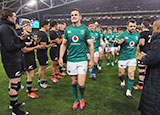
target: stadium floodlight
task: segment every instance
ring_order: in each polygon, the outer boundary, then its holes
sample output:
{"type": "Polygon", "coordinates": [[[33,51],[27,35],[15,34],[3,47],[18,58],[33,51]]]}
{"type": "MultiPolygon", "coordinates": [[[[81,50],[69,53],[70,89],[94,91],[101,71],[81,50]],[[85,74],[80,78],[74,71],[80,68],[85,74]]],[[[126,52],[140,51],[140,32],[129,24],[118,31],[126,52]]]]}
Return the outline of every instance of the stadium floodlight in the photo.
{"type": "Polygon", "coordinates": [[[35,0],[30,0],[27,5],[32,7],[33,6],[38,2],[35,0]]]}

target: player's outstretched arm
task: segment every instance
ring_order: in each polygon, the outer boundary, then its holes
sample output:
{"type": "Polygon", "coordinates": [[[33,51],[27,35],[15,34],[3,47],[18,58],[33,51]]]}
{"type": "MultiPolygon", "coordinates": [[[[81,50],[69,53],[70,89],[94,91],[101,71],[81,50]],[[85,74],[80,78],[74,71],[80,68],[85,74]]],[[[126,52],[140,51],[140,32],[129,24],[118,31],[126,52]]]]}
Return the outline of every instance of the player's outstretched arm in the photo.
{"type": "Polygon", "coordinates": [[[63,66],[63,56],[66,50],[67,44],[67,40],[65,39],[64,38],[60,47],[60,53],[59,60],[59,64],[62,68],[63,66]]]}
{"type": "Polygon", "coordinates": [[[120,40],[118,40],[118,43],[121,44],[125,41],[125,38],[124,38],[120,40]]]}

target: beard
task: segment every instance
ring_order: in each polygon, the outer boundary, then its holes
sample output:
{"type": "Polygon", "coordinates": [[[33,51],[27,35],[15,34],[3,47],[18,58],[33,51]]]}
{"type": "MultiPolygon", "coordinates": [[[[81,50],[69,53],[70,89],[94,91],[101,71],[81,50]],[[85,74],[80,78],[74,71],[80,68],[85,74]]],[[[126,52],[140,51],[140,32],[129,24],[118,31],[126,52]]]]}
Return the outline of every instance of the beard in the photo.
{"type": "Polygon", "coordinates": [[[131,34],[135,32],[135,30],[128,30],[129,34],[130,32],[131,34]]]}

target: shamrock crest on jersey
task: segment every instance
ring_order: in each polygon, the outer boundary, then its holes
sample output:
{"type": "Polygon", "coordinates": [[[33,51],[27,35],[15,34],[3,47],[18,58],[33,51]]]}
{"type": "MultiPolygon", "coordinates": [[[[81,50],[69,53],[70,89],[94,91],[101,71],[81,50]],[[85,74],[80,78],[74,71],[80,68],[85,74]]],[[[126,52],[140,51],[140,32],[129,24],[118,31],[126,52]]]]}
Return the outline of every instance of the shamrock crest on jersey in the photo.
{"type": "Polygon", "coordinates": [[[137,40],[140,38],[137,36],[134,38],[137,40]]]}
{"type": "Polygon", "coordinates": [[[81,35],[82,35],[86,32],[83,30],[84,29],[80,30],[81,35]]]}

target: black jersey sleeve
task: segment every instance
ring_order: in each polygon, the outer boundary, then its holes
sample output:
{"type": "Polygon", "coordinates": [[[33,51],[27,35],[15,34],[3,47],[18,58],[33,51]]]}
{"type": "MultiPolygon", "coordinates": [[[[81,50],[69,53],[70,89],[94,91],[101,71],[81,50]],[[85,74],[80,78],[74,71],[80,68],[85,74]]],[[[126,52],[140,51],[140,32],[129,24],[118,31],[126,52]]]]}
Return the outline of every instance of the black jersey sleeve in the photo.
{"type": "Polygon", "coordinates": [[[160,46],[159,43],[160,45],[160,40],[156,39],[158,40],[154,40],[151,44],[151,46],[149,50],[148,51],[146,56],[142,57],[142,60],[141,60],[143,64],[148,65],[154,67],[159,64],[160,64],[160,55],[159,54],[160,50],[160,46]]]}
{"type": "Polygon", "coordinates": [[[1,31],[1,38],[4,45],[7,51],[11,51],[23,48],[25,45],[23,41],[22,43],[19,37],[15,35],[14,31],[9,27],[7,26],[3,26],[3,29],[1,31]],[[18,39],[20,40],[15,40],[18,39]]]}
{"type": "Polygon", "coordinates": [[[42,42],[46,42],[47,45],[48,43],[48,38],[46,34],[47,33],[45,33],[41,31],[39,31],[38,34],[38,38],[42,39],[39,41],[42,42]]]}
{"type": "Polygon", "coordinates": [[[25,42],[32,42],[32,44],[29,46],[26,47],[32,47],[37,46],[33,43],[35,42],[34,40],[34,36],[32,34],[28,36],[24,41],[25,42]]]}
{"type": "Polygon", "coordinates": [[[52,30],[50,32],[50,39],[52,40],[56,40],[54,39],[58,38],[58,36],[56,32],[52,30]]]}
{"type": "Polygon", "coordinates": [[[145,39],[145,37],[146,37],[144,32],[141,32],[140,35],[140,39],[143,39],[141,38],[145,39]]]}

